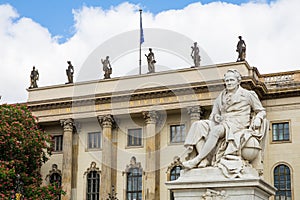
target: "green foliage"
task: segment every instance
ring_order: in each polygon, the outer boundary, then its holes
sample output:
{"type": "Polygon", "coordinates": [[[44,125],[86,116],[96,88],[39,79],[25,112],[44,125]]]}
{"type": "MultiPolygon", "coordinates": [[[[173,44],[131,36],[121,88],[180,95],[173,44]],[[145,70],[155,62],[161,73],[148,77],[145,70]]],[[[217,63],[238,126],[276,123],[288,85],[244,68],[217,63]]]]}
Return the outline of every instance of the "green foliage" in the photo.
{"type": "Polygon", "coordinates": [[[34,200],[38,199],[42,200],[55,199],[56,194],[64,193],[60,187],[53,185],[41,186],[42,180],[40,170],[42,164],[46,162],[51,154],[51,136],[40,129],[37,124],[36,119],[27,108],[25,105],[0,105],[0,199],[9,199],[12,192],[15,188],[16,173],[21,175],[21,179],[24,184],[23,188],[25,199],[30,199],[34,200]]]}

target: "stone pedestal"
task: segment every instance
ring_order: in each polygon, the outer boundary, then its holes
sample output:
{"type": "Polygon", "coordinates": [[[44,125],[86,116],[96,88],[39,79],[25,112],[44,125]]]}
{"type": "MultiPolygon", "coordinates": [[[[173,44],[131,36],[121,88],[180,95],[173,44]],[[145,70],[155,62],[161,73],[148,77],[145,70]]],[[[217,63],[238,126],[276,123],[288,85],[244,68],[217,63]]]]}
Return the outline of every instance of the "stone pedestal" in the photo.
{"type": "Polygon", "coordinates": [[[259,177],[255,169],[251,168],[245,168],[243,175],[239,178],[229,179],[225,177],[222,173],[220,169],[212,167],[205,168],[188,170],[182,170],[179,178],[174,181],[169,181],[165,183],[168,189],[173,191],[174,193],[175,200],[211,200],[216,199],[223,200],[268,200],[270,196],[274,195],[276,190],[275,188],[267,183],[259,177]]]}

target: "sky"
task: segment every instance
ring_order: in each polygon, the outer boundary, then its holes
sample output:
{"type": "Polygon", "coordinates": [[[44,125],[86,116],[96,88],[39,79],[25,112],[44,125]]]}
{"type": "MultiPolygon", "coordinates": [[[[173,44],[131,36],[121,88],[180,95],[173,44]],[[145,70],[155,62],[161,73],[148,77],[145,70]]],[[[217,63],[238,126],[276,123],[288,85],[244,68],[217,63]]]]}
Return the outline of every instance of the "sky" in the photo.
{"type": "MultiPolygon", "coordinates": [[[[251,66],[257,67],[261,74],[286,71],[299,70],[300,34],[300,0],[223,0],[218,1],[208,0],[199,1],[189,0],[157,1],[159,0],[131,1],[115,0],[105,1],[88,0],[84,1],[74,0],[53,0],[49,1],[41,0],[18,0],[4,1],[0,0],[0,83],[1,103],[19,103],[26,102],[28,94],[26,90],[30,84],[29,76],[33,66],[38,69],[40,76],[38,83],[39,87],[63,84],[67,81],[65,70],[69,59],[75,67],[75,81],[95,80],[103,77],[100,59],[106,57],[109,53],[113,69],[112,77],[120,77],[138,73],[138,55],[139,37],[138,33],[140,25],[139,9],[143,9],[142,18],[145,41],[142,45],[142,54],[148,53],[148,48],[152,47],[155,53],[157,62],[157,71],[190,67],[192,60],[189,56],[193,42],[197,41],[200,48],[201,59],[201,65],[233,62],[238,58],[235,50],[239,35],[242,35],[247,45],[247,55],[246,59],[251,66]],[[174,48],[173,43],[177,43],[183,47],[179,50],[174,48]]],[[[147,64],[143,55],[142,61],[143,73],[146,73],[147,64]]]]}

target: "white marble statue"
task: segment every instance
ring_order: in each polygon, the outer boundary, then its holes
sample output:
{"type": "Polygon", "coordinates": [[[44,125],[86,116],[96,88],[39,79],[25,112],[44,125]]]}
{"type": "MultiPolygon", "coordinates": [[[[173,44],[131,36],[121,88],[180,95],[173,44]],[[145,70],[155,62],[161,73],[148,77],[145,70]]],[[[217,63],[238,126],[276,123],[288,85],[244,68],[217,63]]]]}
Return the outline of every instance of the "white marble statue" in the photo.
{"type": "Polygon", "coordinates": [[[156,62],[153,51],[152,52],[152,48],[149,48],[149,51],[148,56],[146,53],[145,55],[147,59],[148,65],[148,73],[154,73],[155,71],[155,64],[156,62]]]}
{"type": "Polygon", "coordinates": [[[228,70],[224,77],[226,87],[215,100],[209,120],[200,120],[193,123],[187,135],[184,146],[189,150],[189,160],[183,162],[183,166],[188,169],[200,167],[213,166],[219,167],[223,172],[226,177],[238,177],[242,172],[244,167],[247,166],[258,168],[262,160],[262,153],[261,149],[264,148],[264,136],[268,129],[268,123],[265,110],[255,92],[244,89],[240,86],[241,76],[237,70],[228,70]],[[191,159],[192,152],[197,155],[191,159]]]}
{"type": "Polygon", "coordinates": [[[200,62],[201,60],[199,47],[197,46],[197,42],[194,42],[194,46],[190,47],[192,48],[191,56],[194,62],[194,66],[197,67],[201,66],[200,65],[200,62]]]}

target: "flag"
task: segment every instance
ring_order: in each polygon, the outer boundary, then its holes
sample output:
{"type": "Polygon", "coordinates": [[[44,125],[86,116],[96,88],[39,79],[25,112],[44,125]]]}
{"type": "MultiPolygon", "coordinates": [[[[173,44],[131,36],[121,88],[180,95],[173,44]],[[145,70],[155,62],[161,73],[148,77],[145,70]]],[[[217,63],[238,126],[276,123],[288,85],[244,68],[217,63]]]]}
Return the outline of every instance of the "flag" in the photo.
{"type": "Polygon", "coordinates": [[[142,10],[140,10],[140,43],[141,45],[144,41],[144,37],[142,23],[142,10]]]}

